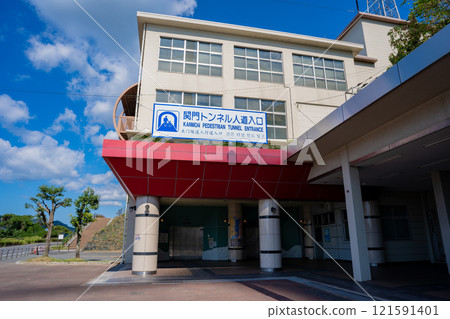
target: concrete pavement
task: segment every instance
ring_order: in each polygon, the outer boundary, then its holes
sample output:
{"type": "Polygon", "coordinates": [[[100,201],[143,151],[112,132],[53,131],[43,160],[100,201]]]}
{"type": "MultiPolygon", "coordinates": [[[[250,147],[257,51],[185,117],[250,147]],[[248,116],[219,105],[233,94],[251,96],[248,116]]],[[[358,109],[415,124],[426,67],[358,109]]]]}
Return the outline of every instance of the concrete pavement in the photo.
{"type": "MultiPolygon", "coordinates": [[[[265,300],[371,300],[368,296],[331,261],[285,260],[283,270],[272,274],[260,273],[257,260],[238,263],[220,262],[185,262],[179,261],[161,262],[157,275],[148,277],[132,276],[129,265],[120,265],[105,272],[110,265],[40,265],[5,263],[0,264],[0,300],[76,300],[82,295],[81,300],[265,300]]],[[[371,270],[374,280],[361,284],[375,299],[398,300],[450,300],[450,279],[445,270],[445,265],[434,265],[427,263],[410,263],[408,268],[400,264],[385,265],[371,270]]],[[[121,253],[83,253],[82,258],[96,260],[102,258],[111,260],[121,253]]],[[[351,272],[351,263],[341,262],[343,267],[351,272]]]]}

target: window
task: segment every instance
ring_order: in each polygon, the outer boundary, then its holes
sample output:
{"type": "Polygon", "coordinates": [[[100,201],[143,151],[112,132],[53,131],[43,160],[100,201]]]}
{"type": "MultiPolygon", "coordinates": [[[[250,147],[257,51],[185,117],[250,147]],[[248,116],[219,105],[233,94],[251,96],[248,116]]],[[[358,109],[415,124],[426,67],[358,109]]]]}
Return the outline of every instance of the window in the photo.
{"type": "Polygon", "coordinates": [[[350,241],[349,229],[348,222],[347,212],[346,209],[342,209],[344,210],[341,210],[341,214],[343,222],[343,227],[344,227],[343,231],[344,235],[344,241],[350,241]]]}
{"type": "Polygon", "coordinates": [[[172,91],[168,91],[156,90],[156,102],[164,103],[181,104],[186,105],[205,106],[218,107],[222,107],[222,96],[218,95],[211,95],[205,94],[184,92],[172,91]]]}
{"type": "Polygon", "coordinates": [[[247,110],[254,111],[261,111],[266,113],[267,119],[267,133],[269,139],[286,139],[287,137],[286,113],[285,106],[285,102],[281,101],[263,100],[259,99],[243,98],[235,97],[235,109],[247,110]]]}
{"type": "Polygon", "coordinates": [[[158,69],[160,71],[215,76],[222,76],[222,44],[209,43],[196,41],[178,39],[166,38],[162,37],[160,41],[160,47],[158,69]]]}
{"type": "Polygon", "coordinates": [[[410,239],[410,232],[408,218],[407,210],[405,205],[381,205],[380,208],[382,225],[383,233],[384,238],[389,239],[410,239]]]}
{"type": "Polygon", "coordinates": [[[251,80],[255,81],[279,83],[283,83],[282,53],[272,51],[239,47],[234,47],[234,69],[235,79],[251,80]]]}
{"type": "Polygon", "coordinates": [[[328,212],[314,215],[313,217],[314,225],[317,226],[328,225],[335,224],[335,218],[333,210],[328,212]]]}
{"type": "Polygon", "coordinates": [[[294,55],[293,56],[294,77],[295,85],[315,88],[319,88],[331,90],[345,91],[347,88],[344,69],[344,65],[343,61],[334,60],[321,58],[317,58],[309,56],[294,55]]]}

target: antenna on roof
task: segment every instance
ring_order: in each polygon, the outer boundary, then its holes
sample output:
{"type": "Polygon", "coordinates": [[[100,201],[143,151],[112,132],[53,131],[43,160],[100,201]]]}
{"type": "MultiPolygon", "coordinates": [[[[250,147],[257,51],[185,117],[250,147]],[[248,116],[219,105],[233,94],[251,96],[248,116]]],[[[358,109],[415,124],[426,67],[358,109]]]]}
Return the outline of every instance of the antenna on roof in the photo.
{"type": "Polygon", "coordinates": [[[356,1],[356,7],[358,12],[360,12],[358,0],[354,0],[356,1]]]}
{"type": "Polygon", "coordinates": [[[400,17],[397,5],[395,0],[367,0],[367,12],[373,14],[388,17],[400,19],[400,17]]]}

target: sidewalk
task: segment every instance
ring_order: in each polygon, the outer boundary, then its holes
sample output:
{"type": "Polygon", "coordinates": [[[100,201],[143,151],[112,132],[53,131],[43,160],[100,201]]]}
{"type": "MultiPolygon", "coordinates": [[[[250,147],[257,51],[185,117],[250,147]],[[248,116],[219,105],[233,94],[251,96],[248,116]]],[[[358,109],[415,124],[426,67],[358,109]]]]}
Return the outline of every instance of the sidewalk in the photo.
{"type": "MultiPolygon", "coordinates": [[[[332,261],[326,260],[284,259],[283,264],[283,269],[274,273],[265,273],[260,271],[258,261],[246,261],[234,263],[229,262],[201,261],[176,261],[160,262],[157,274],[145,277],[131,275],[131,265],[118,265],[103,275],[90,281],[87,285],[110,285],[151,283],[156,284],[206,282],[241,282],[278,280],[283,279],[298,283],[355,300],[371,300],[367,294],[332,261]]],[[[450,300],[450,277],[447,273],[446,265],[421,262],[413,263],[399,263],[382,265],[376,268],[372,268],[372,281],[359,283],[370,295],[379,300],[405,300],[409,301],[424,300],[450,300]]],[[[340,265],[351,275],[351,263],[340,261],[340,265]]]]}
{"type": "MultiPolygon", "coordinates": [[[[450,279],[445,265],[424,263],[388,264],[372,270],[373,281],[361,283],[367,294],[331,261],[284,259],[282,270],[274,273],[264,273],[260,271],[258,260],[234,263],[209,261],[178,261],[160,262],[157,275],[145,277],[131,275],[130,265],[118,265],[108,270],[111,264],[72,264],[74,265],[0,263],[0,300],[131,300],[173,301],[178,300],[253,301],[315,301],[366,300],[404,300],[408,301],[425,300],[450,300],[450,279]]],[[[82,258],[89,260],[115,260],[121,252],[82,252],[82,258]]],[[[351,262],[339,262],[347,271],[351,274],[351,262]]]]}

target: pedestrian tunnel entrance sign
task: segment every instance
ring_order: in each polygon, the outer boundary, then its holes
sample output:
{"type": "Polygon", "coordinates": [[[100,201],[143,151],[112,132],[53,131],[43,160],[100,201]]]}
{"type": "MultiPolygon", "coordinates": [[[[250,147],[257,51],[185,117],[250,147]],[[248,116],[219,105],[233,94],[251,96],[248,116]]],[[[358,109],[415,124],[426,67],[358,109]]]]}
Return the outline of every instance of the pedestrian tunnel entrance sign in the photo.
{"type": "Polygon", "coordinates": [[[202,107],[178,105],[161,104],[155,103],[153,109],[152,136],[157,137],[162,137],[190,139],[226,141],[260,143],[267,144],[267,129],[266,114],[263,112],[258,112],[229,109],[202,107]]]}

